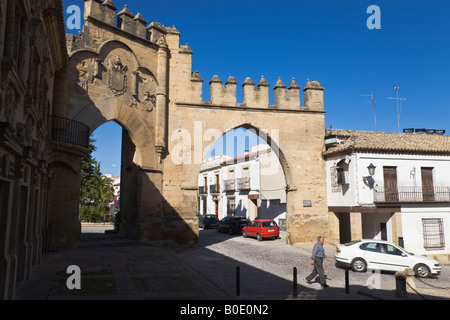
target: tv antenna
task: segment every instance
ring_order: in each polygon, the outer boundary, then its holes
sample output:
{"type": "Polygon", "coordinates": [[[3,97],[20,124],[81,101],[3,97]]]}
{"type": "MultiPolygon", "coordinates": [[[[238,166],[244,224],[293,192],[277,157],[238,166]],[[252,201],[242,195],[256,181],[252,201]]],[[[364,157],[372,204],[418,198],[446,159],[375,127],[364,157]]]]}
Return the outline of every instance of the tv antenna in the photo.
{"type": "Polygon", "coordinates": [[[407,99],[401,98],[399,98],[399,94],[400,86],[397,84],[395,84],[394,89],[396,92],[396,98],[390,97],[387,99],[396,100],[397,100],[397,115],[398,129],[398,133],[400,133],[400,115],[401,111],[399,103],[399,101],[407,101],[407,99]]]}
{"type": "Polygon", "coordinates": [[[362,102],[365,103],[372,103],[374,107],[374,113],[375,129],[376,133],[377,131],[377,125],[376,108],[376,104],[375,95],[372,91],[370,94],[371,95],[359,95],[362,96],[367,97],[371,97],[371,101],[369,102],[362,102]]]}

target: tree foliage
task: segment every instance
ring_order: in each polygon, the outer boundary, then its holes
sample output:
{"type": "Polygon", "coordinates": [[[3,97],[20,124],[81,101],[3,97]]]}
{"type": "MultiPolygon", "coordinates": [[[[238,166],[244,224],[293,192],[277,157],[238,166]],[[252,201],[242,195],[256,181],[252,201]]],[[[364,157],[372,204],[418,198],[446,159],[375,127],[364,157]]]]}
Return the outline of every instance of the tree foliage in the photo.
{"type": "Polygon", "coordinates": [[[80,203],[80,220],[87,222],[98,222],[103,220],[103,214],[108,208],[108,203],[110,202],[110,198],[114,196],[114,190],[112,180],[104,176],[101,172],[101,163],[97,162],[92,156],[92,152],[96,151],[95,143],[95,139],[89,138],[89,154],[82,159],[81,172],[80,203]]]}

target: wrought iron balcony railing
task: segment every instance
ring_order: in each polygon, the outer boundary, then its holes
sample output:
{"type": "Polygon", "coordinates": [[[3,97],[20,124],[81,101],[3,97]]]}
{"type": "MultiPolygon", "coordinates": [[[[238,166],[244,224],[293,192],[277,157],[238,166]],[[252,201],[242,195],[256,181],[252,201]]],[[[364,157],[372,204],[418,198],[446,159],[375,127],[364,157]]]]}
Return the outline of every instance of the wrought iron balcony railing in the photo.
{"type": "Polygon", "coordinates": [[[201,195],[206,195],[208,194],[207,189],[202,186],[199,186],[198,190],[198,194],[201,195]]]}
{"type": "Polygon", "coordinates": [[[230,180],[225,180],[225,191],[235,191],[236,189],[235,182],[237,181],[234,179],[228,179],[230,180]]]}
{"type": "Polygon", "coordinates": [[[48,116],[49,133],[48,140],[58,141],[83,147],[88,148],[89,144],[90,128],[84,124],[76,121],[61,117],[57,116],[48,116]]]}
{"type": "Polygon", "coordinates": [[[218,185],[212,184],[214,185],[210,185],[210,194],[219,194],[220,192],[220,186],[218,185]]]}
{"type": "Polygon", "coordinates": [[[374,203],[387,203],[410,202],[450,202],[450,187],[439,187],[423,188],[420,186],[415,187],[411,186],[398,186],[396,190],[388,190],[383,186],[376,186],[374,189],[374,203]]]}
{"type": "Polygon", "coordinates": [[[250,190],[251,188],[251,183],[250,185],[251,178],[249,177],[245,177],[247,178],[238,178],[237,181],[237,189],[240,190],[250,190]]]}

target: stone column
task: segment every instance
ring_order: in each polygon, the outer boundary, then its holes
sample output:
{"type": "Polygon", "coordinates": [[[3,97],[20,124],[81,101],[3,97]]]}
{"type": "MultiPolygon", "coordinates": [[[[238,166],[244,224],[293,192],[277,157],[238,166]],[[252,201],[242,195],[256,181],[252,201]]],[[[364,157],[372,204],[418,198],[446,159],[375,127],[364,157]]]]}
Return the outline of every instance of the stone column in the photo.
{"type": "Polygon", "coordinates": [[[11,183],[10,181],[1,181],[0,188],[0,232],[2,235],[0,239],[0,300],[8,299],[9,295],[8,290],[11,272],[10,261],[9,249],[10,233],[10,222],[12,202],[13,197],[11,183]]]}
{"type": "Polygon", "coordinates": [[[340,236],[339,219],[338,214],[337,214],[333,212],[329,212],[329,243],[332,244],[339,244],[340,242],[340,236]]]}
{"type": "Polygon", "coordinates": [[[79,203],[81,162],[81,158],[73,157],[73,161],[67,161],[74,166],[58,162],[52,163],[55,175],[52,182],[53,186],[50,195],[49,220],[49,250],[64,250],[73,248],[80,240],[81,236],[81,224],[78,219],[79,203]]]}
{"type": "Polygon", "coordinates": [[[167,120],[168,104],[168,85],[169,63],[168,57],[169,55],[169,51],[164,35],[158,40],[159,48],[157,54],[157,59],[158,63],[157,72],[158,85],[156,97],[156,150],[160,157],[159,161],[160,163],[167,146],[166,141],[167,120]]]}
{"type": "Polygon", "coordinates": [[[399,241],[398,241],[400,237],[403,237],[402,227],[402,223],[401,212],[396,212],[391,215],[392,230],[392,242],[398,245],[399,245],[399,241]]]}
{"type": "Polygon", "coordinates": [[[351,235],[351,239],[352,241],[357,240],[359,240],[363,238],[362,231],[362,213],[358,212],[350,212],[350,221],[351,235]]]}

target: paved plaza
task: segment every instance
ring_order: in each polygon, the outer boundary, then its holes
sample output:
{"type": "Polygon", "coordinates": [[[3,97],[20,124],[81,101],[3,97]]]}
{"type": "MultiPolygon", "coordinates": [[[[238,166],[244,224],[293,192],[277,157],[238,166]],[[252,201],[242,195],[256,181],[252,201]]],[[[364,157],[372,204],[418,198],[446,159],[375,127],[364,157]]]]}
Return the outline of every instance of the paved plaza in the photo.
{"type": "MultiPolygon", "coordinates": [[[[83,238],[78,248],[59,252],[53,252],[43,256],[43,262],[34,269],[31,279],[20,285],[16,296],[16,300],[235,300],[315,300],[319,299],[338,300],[350,299],[354,300],[397,299],[394,293],[395,285],[392,275],[382,275],[381,290],[370,290],[364,286],[364,280],[371,275],[361,275],[351,272],[351,280],[350,295],[345,293],[343,276],[344,271],[334,267],[332,261],[324,267],[328,273],[330,288],[322,289],[318,283],[307,286],[304,277],[311,270],[308,264],[309,246],[286,246],[284,239],[260,242],[217,233],[213,230],[202,230],[199,246],[183,247],[166,244],[144,244],[121,238],[115,234],[104,234],[112,226],[97,226],[83,227],[83,238]],[[66,283],[70,275],[66,271],[71,264],[81,268],[81,290],[69,290],[66,283]],[[298,283],[298,297],[292,298],[292,264],[299,268],[298,283]],[[282,261],[274,255],[273,259],[261,259],[261,255],[269,249],[287,258],[282,261]],[[241,284],[240,295],[236,295],[236,266],[240,267],[241,284]]],[[[440,299],[448,297],[431,294],[427,293],[419,296],[411,291],[406,299],[440,299]]],[[[327,252],[332,251],[333,246],[327,246],[327,252]]]]}

